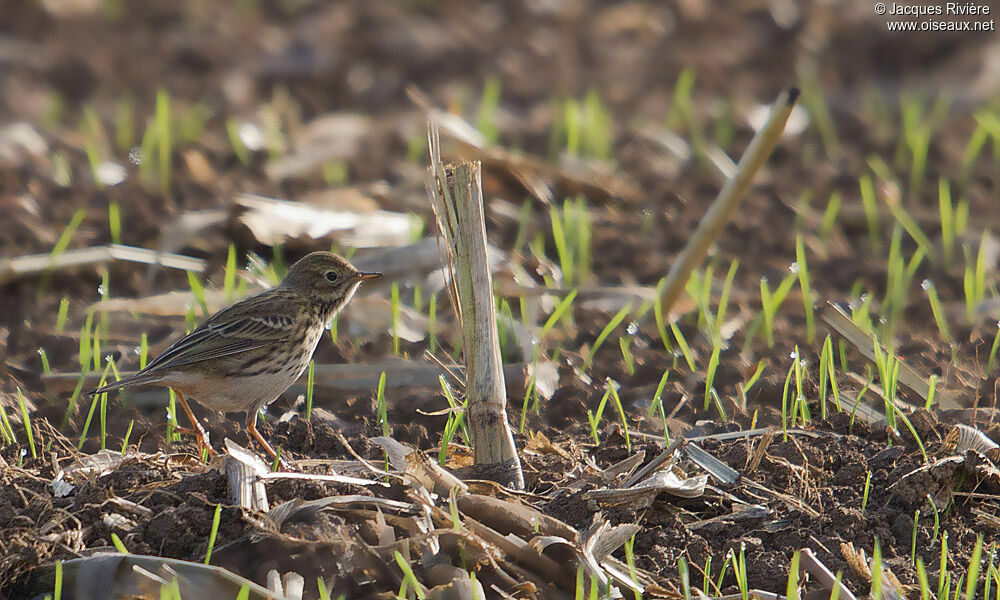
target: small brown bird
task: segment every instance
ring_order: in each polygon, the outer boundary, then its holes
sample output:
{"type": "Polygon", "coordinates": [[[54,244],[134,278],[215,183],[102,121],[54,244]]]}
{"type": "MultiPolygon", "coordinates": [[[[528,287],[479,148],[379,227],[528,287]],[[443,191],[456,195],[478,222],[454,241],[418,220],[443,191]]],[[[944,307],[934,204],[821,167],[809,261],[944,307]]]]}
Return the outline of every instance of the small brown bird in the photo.
{"type": "Polygon", "coordinates": [[[189,407],[186,396],[213,410],[247,412],[246,427],[249,433],[273,458],[277,453],[256,429],[257,412],[276,398],[297,380],[307,367],[328,323],[351,299],[362,282],[382,275],[361,272],[341,257],[328,252],[315,252],[294,263],[279,286],[243,300],[212,315],[196,329],[176,342],[143,369],[131,376],[94,390],[91,394],[98,394],[130,386],[153,385],[172,388],[198,436],[199,450],[206,447],[211,451],[208,435],[189,407]]]}

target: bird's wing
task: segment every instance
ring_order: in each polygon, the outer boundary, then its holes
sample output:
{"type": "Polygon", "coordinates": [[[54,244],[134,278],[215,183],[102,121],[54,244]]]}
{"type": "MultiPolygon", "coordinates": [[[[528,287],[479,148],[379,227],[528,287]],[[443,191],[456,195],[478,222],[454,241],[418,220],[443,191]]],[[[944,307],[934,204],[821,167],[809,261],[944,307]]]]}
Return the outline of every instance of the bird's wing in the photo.
{"type": "Polygon", "coordinates": [[[142,372],[161,371],[179,366],[241,353],[293,338],[302,327],[298,300],[277,288],[247,299],[222,310],[212,316],[189,334],[179,340],[146,366],[142,372]]]}

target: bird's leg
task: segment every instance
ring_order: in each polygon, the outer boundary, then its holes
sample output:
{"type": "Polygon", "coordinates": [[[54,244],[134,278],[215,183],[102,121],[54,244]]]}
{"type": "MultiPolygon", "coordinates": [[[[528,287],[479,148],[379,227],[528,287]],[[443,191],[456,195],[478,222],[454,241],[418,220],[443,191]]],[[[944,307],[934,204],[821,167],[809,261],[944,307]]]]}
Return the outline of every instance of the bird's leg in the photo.
{"type": "Polygon", "coordinates": [[[258,442],[271,458],[277,458],[282,468],[288,470],[292,468],[291,464],[283,458],[279,457],[277,453],[256,428],[257,410],[252,407],[247,412],[247,420],[246,427],[253,440],[258,442]]]}
{"type": "Polygon", "coordinates": [[[210,443],[208,434],[194,414],[183,395],[174,388],[175,395],[193,428],[192,430],[181,430],[193,433],[196,437],[200,456],[206,450],[211,457],[217,454],[212,448],[210,443]]]}

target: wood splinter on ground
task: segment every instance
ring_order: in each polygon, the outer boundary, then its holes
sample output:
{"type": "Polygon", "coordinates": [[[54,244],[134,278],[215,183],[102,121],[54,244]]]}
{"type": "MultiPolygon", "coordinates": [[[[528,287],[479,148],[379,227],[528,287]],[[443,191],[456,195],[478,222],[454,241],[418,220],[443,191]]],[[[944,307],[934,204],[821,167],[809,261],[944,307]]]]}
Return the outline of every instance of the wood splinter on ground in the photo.
{"type": "Polygon", "coordinates": [[[449,264],[452,303],[462,327],[466,368],[467,411],[466,418],[472,438],[475,464],[490,467],[483,477],[521,489],[525,486],[520,462],[507,419],[505,385],[495,316],[492,281],[487,260],[485,225],[481,181],[481,162],[471,162],[443,165],[440,156],[440,141],[437,127],[431,122],[428,132],[431,163],[428,191],[439,228],[445,240],[449,264]]]}

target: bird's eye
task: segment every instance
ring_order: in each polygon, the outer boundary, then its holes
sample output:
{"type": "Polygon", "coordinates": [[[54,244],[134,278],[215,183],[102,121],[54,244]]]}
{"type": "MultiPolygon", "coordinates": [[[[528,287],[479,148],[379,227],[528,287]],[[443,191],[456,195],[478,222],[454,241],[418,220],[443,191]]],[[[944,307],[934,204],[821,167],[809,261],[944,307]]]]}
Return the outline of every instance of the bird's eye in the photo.
{"type": "Polygon", "coordinates": [[[325,273],[325,277],[328,281],[332,282],[336,282],[337,278],[338,280],[338,275],[333,271],[329,271],[325,273]]]}

